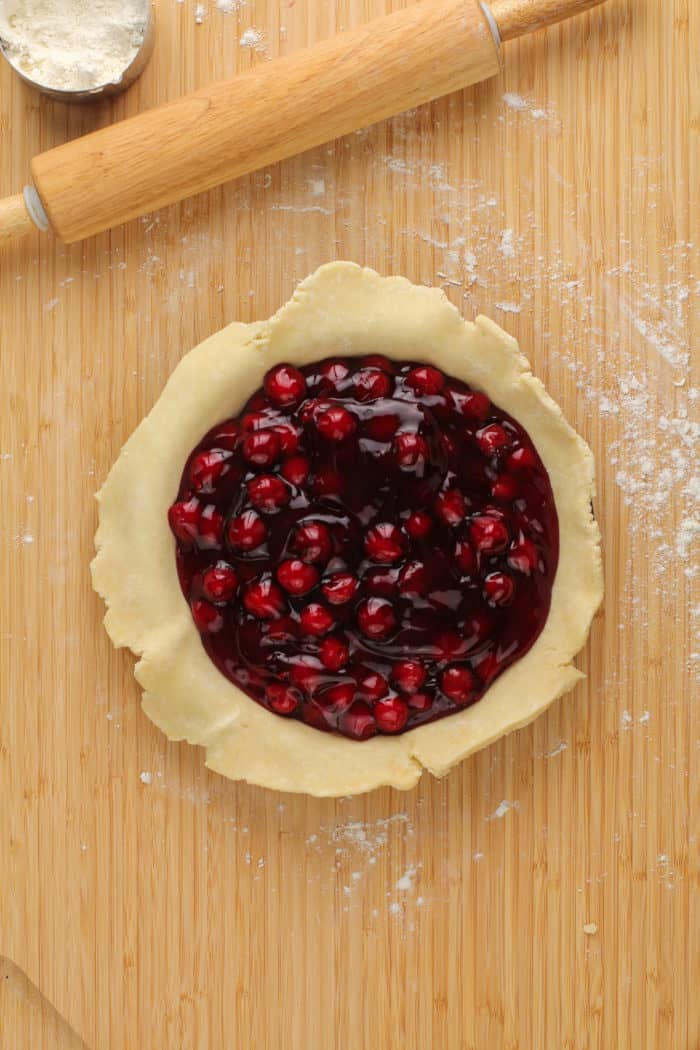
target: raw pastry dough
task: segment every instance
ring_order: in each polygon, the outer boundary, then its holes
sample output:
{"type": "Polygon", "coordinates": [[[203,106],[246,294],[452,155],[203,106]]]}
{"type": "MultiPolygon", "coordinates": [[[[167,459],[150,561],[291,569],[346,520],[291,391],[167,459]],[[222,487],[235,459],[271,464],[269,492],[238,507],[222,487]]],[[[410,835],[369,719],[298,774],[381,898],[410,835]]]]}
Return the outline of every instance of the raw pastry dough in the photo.
{"type": "Polygon", "coordinates": [[[458,761],[504,734],[529,722],[582,677],[571,661],[584,644],[603,591],[599,532],[591,511],[595,469],[592,454],[532,373],[515,340],[486,318],[465,322],[440,290],[414,286],[401,277],[386,278],[349,262],[324,265],[299,286],[291,300],[267,322],[229,325],[191,351],[176,368],[156,405],[127,442],[97,497],[101,512],[92,571],[94,586],[109,606],[104,623],[115,646],[127,646],[140,656],[134,673],[144,689],[143,709],[170,738],[205,746],[207,766],[223,775],[280,790],[331,796],[361,793],[382,785],[410,789],[425,769],[441,777],[458,761]],[[395,737],[378,737],[359,743],[268,712],[221,675],[205,652],[179,585],[167,515],[189,453],[211,427],[237,413],[271,366],[284,361],[301,365],[333,355],[360,355],[378,352],[400,360],[423,360],[479,389],[526,428],[548,471],[559,517],[560,553],[548,620],[531,650],[497,679],[479,702],[461,712],[395,737]]]}

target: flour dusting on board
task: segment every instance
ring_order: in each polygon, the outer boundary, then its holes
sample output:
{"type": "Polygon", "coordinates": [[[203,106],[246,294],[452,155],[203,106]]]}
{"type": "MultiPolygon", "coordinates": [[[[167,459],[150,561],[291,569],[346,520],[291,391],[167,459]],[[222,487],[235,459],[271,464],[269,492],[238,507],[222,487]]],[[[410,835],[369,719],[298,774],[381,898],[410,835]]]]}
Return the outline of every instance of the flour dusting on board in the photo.
{"type": "Polygon", "coordinates": [[[306,841],[307,846],[320,851],[326,843],[336,844],[336,855],[346,854],[353,851],[374,860],[388,845],[392,826],[400,826],[405,837],[410,838],[415,835],[415,827],[406,813],[399,813],[371,822],[351,821],[344,824],[320,827],[319,832],[308,837],[306,841]]]}
{"type": "Polygon", "coordinates": [[[246,29],[238,41],[241,48],[252,50],[260,54],[267,54],[268,48],[264,35],[261,31],[253,27],[246,29]]]}

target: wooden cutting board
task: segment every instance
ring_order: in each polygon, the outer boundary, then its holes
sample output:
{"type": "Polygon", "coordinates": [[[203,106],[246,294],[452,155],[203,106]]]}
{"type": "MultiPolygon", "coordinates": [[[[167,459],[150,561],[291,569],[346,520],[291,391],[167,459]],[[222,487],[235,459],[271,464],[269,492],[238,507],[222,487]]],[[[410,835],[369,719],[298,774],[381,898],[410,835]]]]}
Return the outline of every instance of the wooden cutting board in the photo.
{"type": "MultiPolygon", "coordinates": [[[[693,0],[612,0],[590,15],[509,47],[504,76],[70,249],[38,238],[0,254],[0,950],[16,980],[0,999],[0,1047],[169,1048],[531,1050],[683,1050],[700,1046],[700,763],[698,529],[700,198],[700,6],[693,0]],[[322,802],[233,784],[205,771],[199,749],[167,743],[141,713],[129,654],[111,650],[88,574],[96,518],[93,497],[126,437],[154,402],[173,367],[192,346],[228,321],[267,318],[318,263],[342,257],[443,288],[468,317],[482,310],[516,335],[554,397],[595,449],[599,466],[598,513],[604,534],[607,600],[580,663],[589,680],[534,724],[467,761],[440,783],[425,777],[417,790],[322,802]]],[[[157,52],[141,82],[118,102],[73,109],[45,100],[0,68],[0,195],[18,190],[35,151],[385,12],[384,0],[213,2],[159,0],[157,52]]]]}

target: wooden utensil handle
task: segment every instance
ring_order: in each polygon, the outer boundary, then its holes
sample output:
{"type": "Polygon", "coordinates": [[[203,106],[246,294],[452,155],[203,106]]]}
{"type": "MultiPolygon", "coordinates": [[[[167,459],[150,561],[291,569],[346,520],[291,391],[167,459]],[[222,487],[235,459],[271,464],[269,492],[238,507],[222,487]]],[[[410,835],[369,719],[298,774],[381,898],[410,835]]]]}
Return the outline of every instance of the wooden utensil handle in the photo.
{"type": "Polygon", "coordinates": [[[488,20],[478,0],[421,0],[405,9],[244,74],[39,155],[32,163],[33,180],[53,229],[65,241],[72,242],[313,147],[493,75],[500,70],[498,47],[488,20]]]}
{"type": "Polygon", "coordinates": [[[507,41],[537,30],[576,15],[601,4],[605,0],[492,0],[490,7],[502,41],[507,41]]]}
{"type": "Polygon", "coordinates": [[[36,229],[27,209],[23,195],[19,194],[0,200],[0,243],[16,239],[25,235],[36,229]]]}

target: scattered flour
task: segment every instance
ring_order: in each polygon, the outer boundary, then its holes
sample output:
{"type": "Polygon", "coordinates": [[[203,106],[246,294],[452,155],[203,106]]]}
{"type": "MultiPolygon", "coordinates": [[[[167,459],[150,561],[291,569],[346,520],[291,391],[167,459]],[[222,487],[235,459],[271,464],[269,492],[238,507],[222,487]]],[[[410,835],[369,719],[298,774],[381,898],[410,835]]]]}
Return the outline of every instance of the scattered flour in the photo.
{"type": "Polygon", "coordinates": [[[551,758],[557,756],[567,749],[568,745],[564,740],[560,740],[548,750],[543,753],[542,757],[547,758],[551,758]]]}
{"type": "Polygon", "coordinates": [[[225,14],[232,14],[238,12],[245,4],[247,0],[216,0],[216,9],[225,14]]]}
{"type": "Polygon", "coordinates": [[[404,892],[413,890],[419,866],[413,866],[408,868],[402,876],[398,880],[396,884],[396,890],[404,892]]]}
{"type": "Polygon", "coordinates": [[[512,111],[521,116],[525,116],[535,121],[554,123],[558,123],[554,106],[551,102],[545,106],[539,105],[532,100],[515,93],[506,93],[502,95],[502,100],[508,110],[512,111]]]}
{"type": "Polygon", "coordinates": [[[206,16],[206,9],[203,3],[198,3],[195,8],[194,15],[195,22],[198,24],[202,24],[206,16]]]}
{"type": "Polygon", "coordinates": [[[144,785],[148,785],[152,784],[153,780],[153,774],[149,771],[142,771],[139,775],[139,779],[144,785]]]}
{"type": "Polygon", "coordinates": [[[490,815],[485,818],[488,821],[490,821],[503,818],[509,811],[518,809],[520,805],[519,801],[509,801],[504,798],[499,804],[495,810],[490,815]]]}
{"type": "Polygon", "coordinates": [[[509,228],[502,231],[499,249],[504,258],[514,258],[516,253],[513,242],[514,236],[514,231],[509,228]]]}
{"type": "Polygon", "coordinates": [[[265,41],[263,33],[258,29],[251,27],[244,31],[239,40],[239,46],[243,48],[249,49],[261,54],[267,53],[267,45],[265,41]]]}
{"type": "Polygon", "coordinates": [[[322,826],[317,833],[310,835],[306,840],[306,846],[319,851],[328,843],[336,844],[336,856],[360,854],[372,860],[388,846],[392,826],[402,827],[402,834],[406,837],[415,836],[415,828],[406,813],[397,813],[390,817],[371,822],[351,821],[337,826],[322,826]]]}

